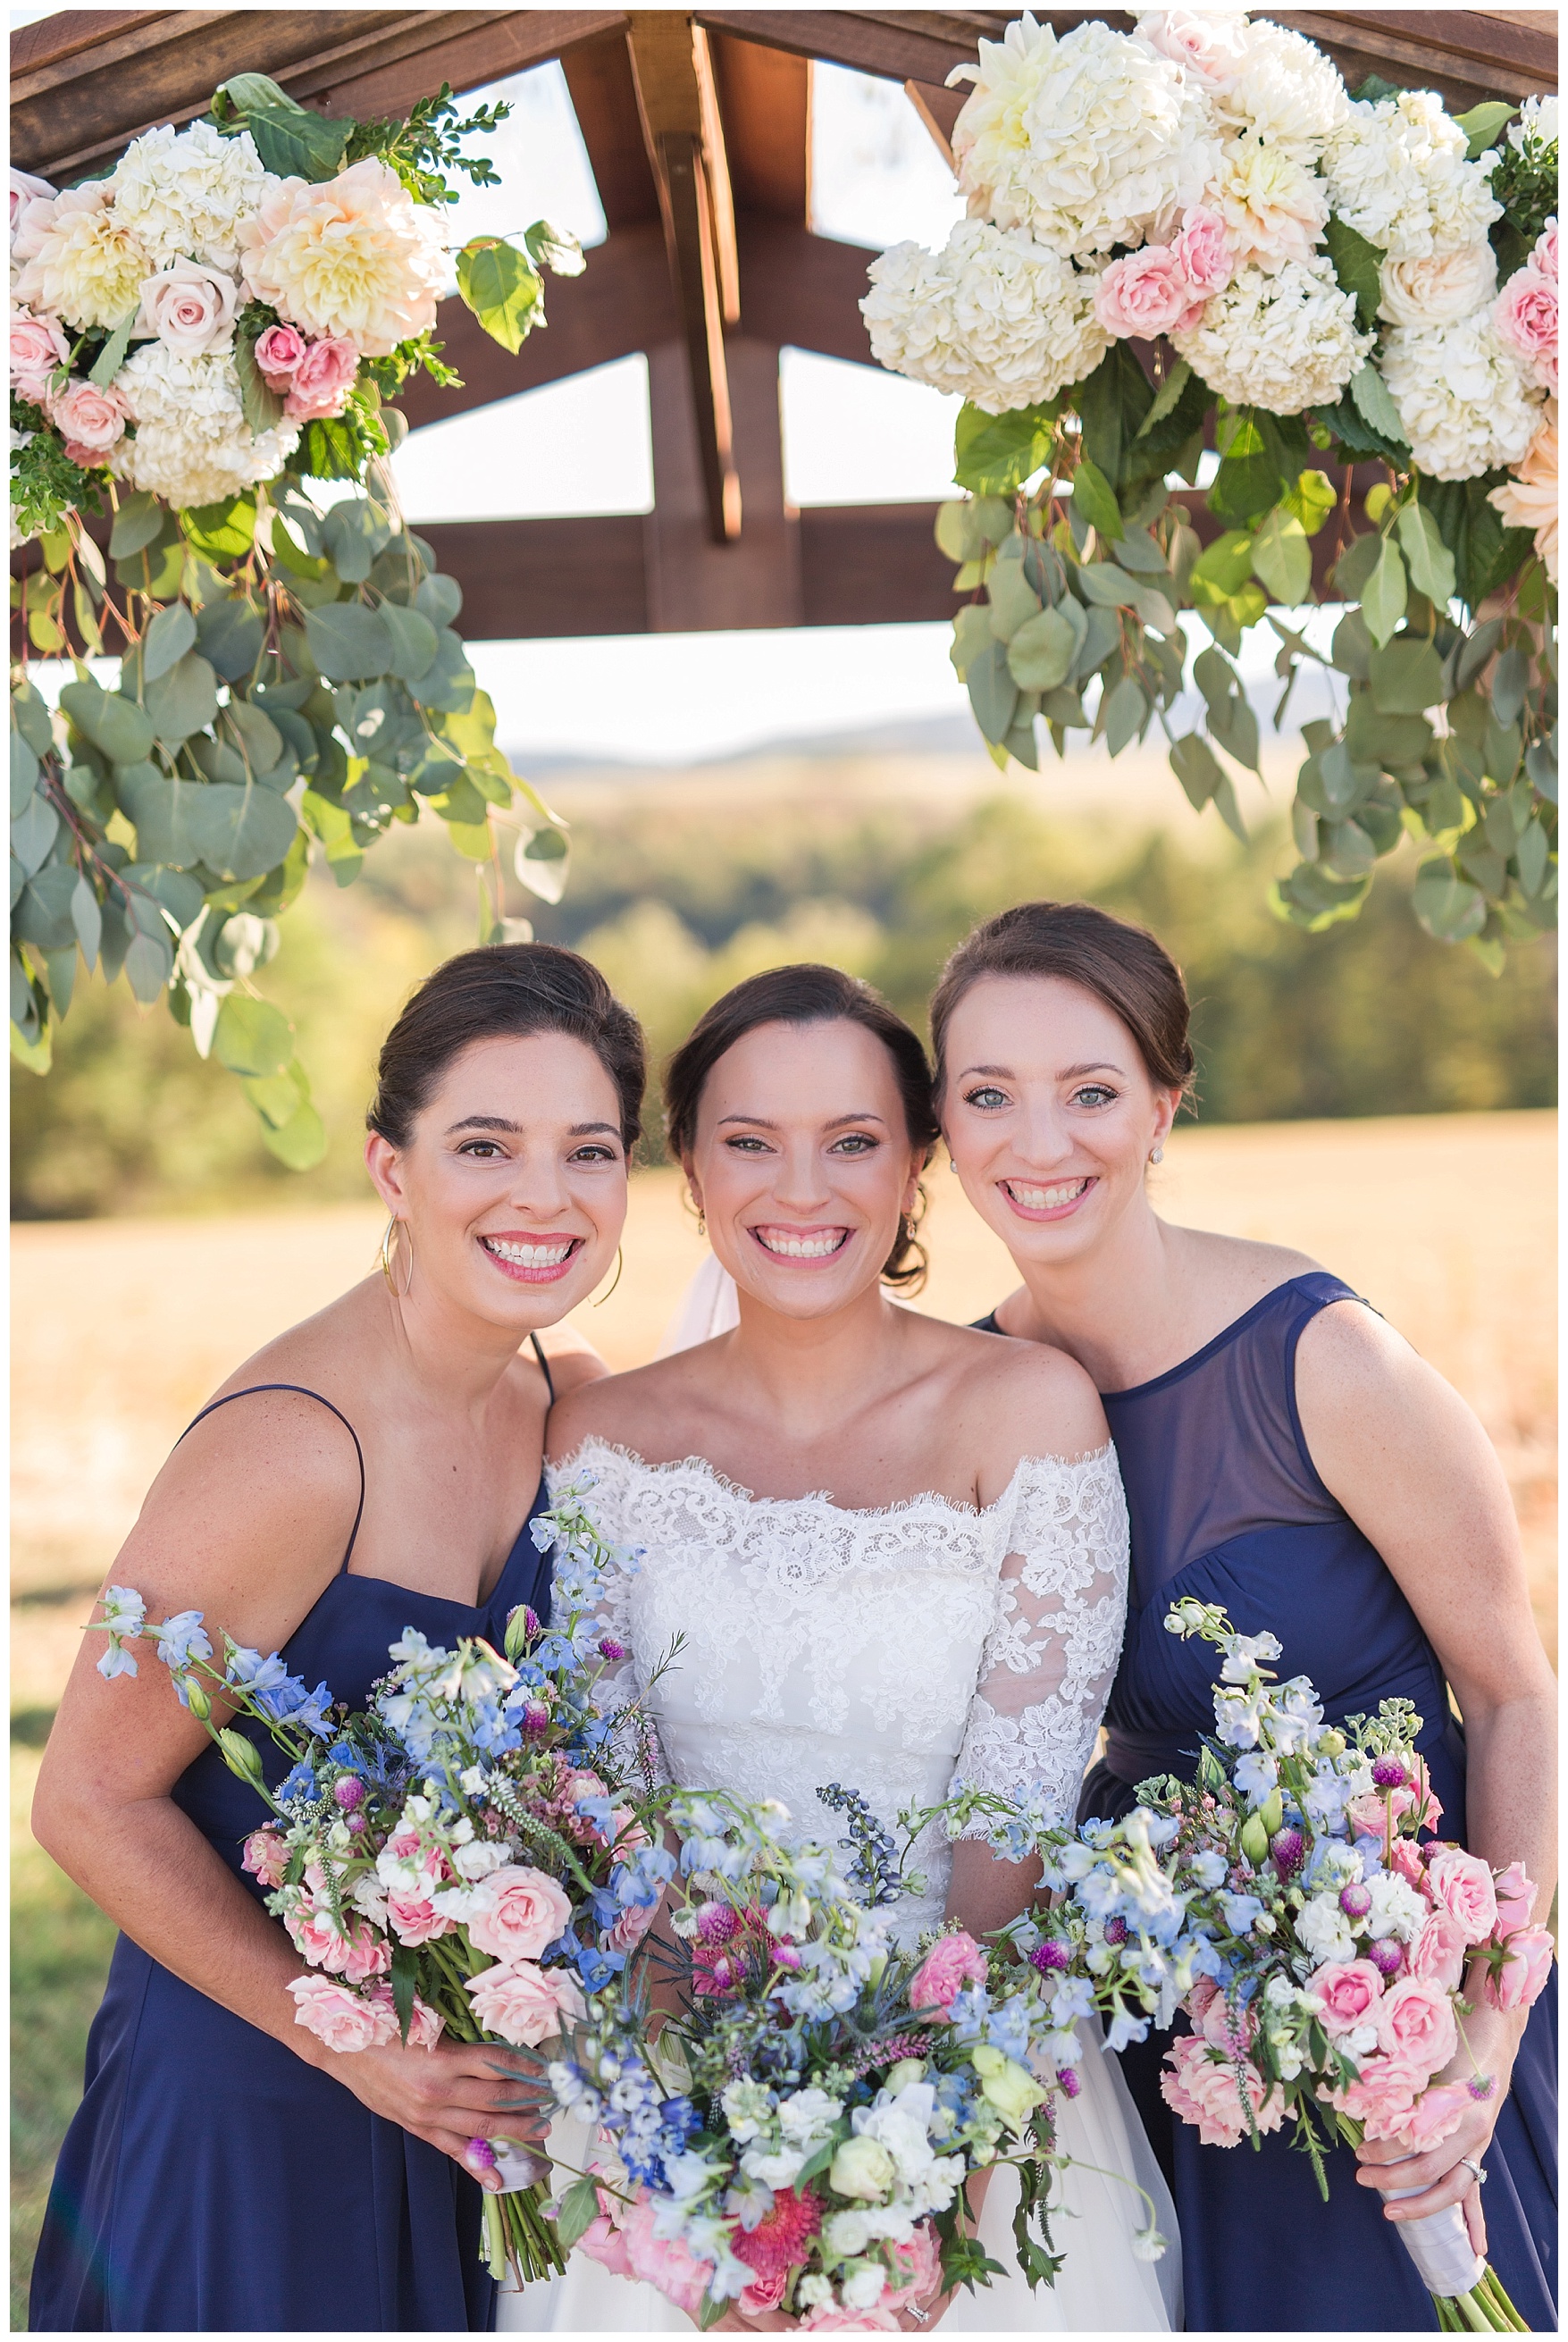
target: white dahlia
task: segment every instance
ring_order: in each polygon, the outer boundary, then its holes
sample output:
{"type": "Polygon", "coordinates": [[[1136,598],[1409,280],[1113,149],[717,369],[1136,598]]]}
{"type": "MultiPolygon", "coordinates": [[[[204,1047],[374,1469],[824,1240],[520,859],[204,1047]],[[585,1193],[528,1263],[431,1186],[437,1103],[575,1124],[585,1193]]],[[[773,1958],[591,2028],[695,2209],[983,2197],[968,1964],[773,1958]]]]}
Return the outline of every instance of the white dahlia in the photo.
{"type": "Polygon", "coordinates": [[[136,346],[115,382],[127,401],[137,429],[115,449],[111,467],[135,488],[157,494],[177,510],[226,500],[246,486],[276,475],[299,439],[298,424],[285,422],[254,438],[244,415],[237,375],[228,353],[182,355],[159,340],[136,346]]]}
{"type": "Polygon", "coordinates": [[[237,267],[242,223],[255,214],[266,195],[281,183],[265,170],[249,133],[225,138],[210,124],[198,121],[178,134],[170,126],[155,128],[132,143],[115,173],[115,217],[135,234],[157,269],[178,258],[192,258],[231,272],[237,267]]]}
{"type": "Polygon", "coordinates": [[[152,270],[146,251],[132,230],[118,219],[112,199],[115,182],[109,178],[64,192],[48,205],[35,202],[25,214],[32,255],[15,280],[15,298],[37,313],[58,316],[75,328],[113,329],[138,306],[141,285],[152,270]]]}
{"type": "Polygon", "coordinates": [[[1017,231],[1005,233],[973,218],[957,224],[943,251],[932,255],[912,242],[896,245],[870,265],[874,291],[861,303],[874,357],[891,369],[997,414],[1043,401],[1094,370],[1110,341],[1094,315],[1094,277],[1017,231]]]}
{"type": "Polygon", "coordinates": [[[432,327],[449,271],[440,220],[431,207],[415,205],[391,167],[367,157],[321,185],[295,179],[275,181],[257,216],[245,224],[242,235],[243,275],[252,295],[276,307],[281,316],[313,335],[346,339],[364,355],[388,355],[402,341],[432,327]]]}
{"type": "Polygon", "coordinates": [[[1241,68],[1215,101],[1225,125],[1252,133],[1309,165],[1317,159],[1324,141],[1343,123],[1350,106],[1342,76],[1331,59],[1303,35],[1269,21],[1249,25],[1241,68]]]}
{"type": "Polygon", "coordinates": [[[1287,146],[1267,144],[1250,132],[1225,144],[1217,175],[1204,197],[1208,206],[1220,214],[1238,266],[1253,261],[1268,269],[1289,260],[1307,262],[1320,242],[1328,216],[1327,196],[1321,179],[1297,159],[1287,146]]]}
{"type": "Polygon", "coordinates": [[[1026,30],[1014,49],[983,55],[976,88],[954,126],[954,153],[971,211],[1004,226],[1026,227],[1035,241],[1078,260],[1093,259],[1120,244],[1133,247],[1174,225],[1183,209],[1198,202],[1215,159],[1206,103],[1181,67],[1144,44],[1091,19],[1061,39],[1026,18],[1026,30]]]}
{"type": "Polygon", "coordinates": [[[1294,414],[1337,399],[1372,346],[1374,336],[1356,330],[1354,297],[1340,290],[1326,255],[1317,255],[1305,264],[1289,260],[1272,274],[1254,265],[1241,271],[1226,289],[1209,298],[1194,327],[1172,333],[1173,344],[1213,391],[1236,405],[1253,405],[1277,414],[1294,414]]]}
{"type": "Polygon", "coordinates": [[[1464,135],[1433,91],[1406,91],[1373,103],[1352,103],[1348,119],[1328,142],[1322,164],[1334,213],[1392,259],[1420,258],[1480,243],[1502,211],[1488,185],[1494,152],[1469,163],[1464,135]]]}
{"type": "Polygon", "coordinates": [[[1457,481],[1523,461],[1541,420],[1542,395],[1529,384],[1521,358],[1498,333],[1487,306],[1455,322],[1417,327],[1397,326],[1385,335],[1379,366],[1398,410],[1417,466],[1433,476],[1457,481]]]}

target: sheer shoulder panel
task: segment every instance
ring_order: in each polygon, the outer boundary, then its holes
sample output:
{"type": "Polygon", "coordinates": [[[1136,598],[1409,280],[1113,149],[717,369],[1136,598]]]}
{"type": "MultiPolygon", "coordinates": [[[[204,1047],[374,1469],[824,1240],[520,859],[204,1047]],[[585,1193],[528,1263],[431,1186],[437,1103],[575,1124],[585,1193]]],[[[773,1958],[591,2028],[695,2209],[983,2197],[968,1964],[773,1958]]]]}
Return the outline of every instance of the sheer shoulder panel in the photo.
{"type": "Polygon", "coordinates": [[[1085,1458],[1026,1458],[993,1516],[999,1563],[996,1605],[958,1760],[957,1774],[965,1784],[1006,1797],[1041,1789],[1052,1808],[1072,1817],[1117,1666],[1126,1616],[1128,1569],[1128,1516],[1114,1449],[1109,1446],[1085,1458]]]}

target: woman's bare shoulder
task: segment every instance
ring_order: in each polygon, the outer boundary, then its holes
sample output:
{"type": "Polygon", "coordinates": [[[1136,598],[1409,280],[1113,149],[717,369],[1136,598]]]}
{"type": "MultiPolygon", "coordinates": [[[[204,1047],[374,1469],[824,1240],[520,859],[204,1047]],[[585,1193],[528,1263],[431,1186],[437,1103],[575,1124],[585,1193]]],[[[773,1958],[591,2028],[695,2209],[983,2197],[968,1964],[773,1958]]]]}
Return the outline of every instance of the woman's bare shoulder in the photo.
{"type": "Polygon", "coordinates": [[[655,1460],[666,1460],[671,1435],[691,1413],[701,1418],[702,1409],[696,1403],[701,1369],[693,1367],[701,1352],[686,1351],[620,1374],[603,1373],[561,1392],[548,1419],[547,1454],[554,1462],[573,1455],[589,1438],[597,1438],[655,1460]]]}
{"type": "Polygon", "coordinates": [[[1180,1247],[1188,1275],[1209,1293],[1219,1293],[1232,1316],[1239,1315],[1281,1286],[1301,1276],[1323,1272],[1323,1264],[1305,1253],[1290,1246],[1211,1231],[1167,1226],[1166,1236],[1180,1247]]]}

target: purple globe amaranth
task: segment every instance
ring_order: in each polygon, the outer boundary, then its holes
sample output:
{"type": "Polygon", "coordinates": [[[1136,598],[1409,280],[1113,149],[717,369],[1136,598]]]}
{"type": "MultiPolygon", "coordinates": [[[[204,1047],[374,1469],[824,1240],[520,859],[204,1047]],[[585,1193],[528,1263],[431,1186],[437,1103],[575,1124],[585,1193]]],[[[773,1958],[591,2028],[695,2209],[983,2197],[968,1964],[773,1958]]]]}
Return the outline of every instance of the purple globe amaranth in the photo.
{"type": "Polygon", "coordinates": [[[524,1731],[532,1733],[541,1732],[548,1728],[551,1719],[549,1707],[543,1701],[530,1700],[523,1707],[519,1720],[524,1731]]]}
{"type": "Polygon", "coordinates": [[[489,2141],[483,2138],[474,2137],[468,2142],[467,2159],[471,2164],[484,2169],[494,2168],[496,2159],[494,2148],[489,2141]]]}
{"type": "Polygon", "coordinates": [[[345,1775],[335,1782],[333,1792],[334,1800],[344,1814],[352,1814],[364,1803],[365,1788],[361,1780],[352,1775],[345,1775]]]}
{"type": "Polygon", "coordinates": [[[1104,1942],[1111,1945],[1119,1945],[1126,1940],[1128,1931],[1125,1921],[1117,1916],[1105,1920],[1104,1930],[1104,1942]]]}
{"type": "Polygon", "coordinates": [[[1352,1882],[1342,1889],[1338,1897],[1341,1909],[1353,1919],[1363,1918],[1372,1907],[1372,1897],[1368,1887],[1358,1882],[1352,1882]]]}
{"type": "Polygon", "coordinates": [[[1071,1955],[1067,1947],[1055,1940],[1047,1938],[1036,1946],[1028,1955],[1029,1962],[1042,1974],[1065,1969],[1070,1966],[1071,1955]]]}
{"type": "Polygon", "coordinates": [[[1369,1947],[1368,1957],[1385,1978],[1397,1975],[1404,1965],[1404,1953],[1402,1946],[1393,1938],[1384,1938],[1374,1942],[1369,1947]]]}
{"type": "Polygon", "coordinates": [[[1082,2085],[1074,2068],[1069,2066],[1061,2068],[1058,2075],[1058,2081],[1064,2094],[1069,2099],[1076,2098],[1080,2092],[1082,2085]]]}
{"type": "Polygon", "coordinates": [[[1297,1829],[1287,1826],[1276,1832],[1271,1841],[1270,1853],[1276,1873],[1283,1883],[1287,1881],[1301,1869],[1304,1857],[1305,1848],[1303,1834],[1297,1829]]]}
{"type": "Polygon", "coordinates": [[[1394,1756],[1383,1756],[1374,1763],[1372,1769],[1373,1781],[1377,1787],[1387,1789],[1403,1787],[1410,1786],[1410,1773],[1403,1760],[1394,1756]]]}
{"type": "Polygon", "coordinates": [[[722,1945],[730,1942],[740,1929],[741,1922],[738,1915],[730,1905],[720,1900],[710,1900],[700,1906],[697,1912],[697,1928],[699,1940],[705,1945],[722,1945]]]}
{"type": "Polygon", "coordinates": [[[625,1646],[613,1637],[604,1636],[597,1645],[599,1654],[607,1661],[615,1662],[622,1660],[626,1655],[625,1646]]]}

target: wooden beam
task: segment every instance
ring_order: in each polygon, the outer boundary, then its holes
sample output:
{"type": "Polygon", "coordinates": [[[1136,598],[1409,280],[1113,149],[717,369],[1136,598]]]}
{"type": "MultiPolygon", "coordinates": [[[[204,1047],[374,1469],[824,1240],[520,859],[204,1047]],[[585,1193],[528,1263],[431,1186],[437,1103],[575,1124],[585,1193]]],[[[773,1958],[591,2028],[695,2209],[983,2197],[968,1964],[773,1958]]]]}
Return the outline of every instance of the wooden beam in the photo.
{"type": "Polygon", "coordinates": [[[727,345],[735,470],[747,522],[739,539],[721,544],[713,534],[694,425],[691,371],[679,342],[649,352],[649,383],[655,502],[644,523],[650,629],[661,632],[791,626],[802,623],[797,520],[784,505],[777,346],[738,335],[727,345]]]}
{"type": "Polygon", "coordinates": [[[734,429],[724,345],[725,315],[738,315],[738,280],[733,206],[706,42],[689,17],[669,10],[632,11],[627,35],[645,144],[660,194],[671,276],[684,323],[692,395],[691,407],[712,539],[721,545],[738,538],[742,523],[741,484],[734,455],[734,429]]]}
{"type": "Polygon", "coordinates": [[[952,145],[953,128],[967,95],[964,88],[949,89],[911,79],[904,82],[904,92],[948,168],[956,177],[956,167],[952,145]]]}
{"type": "Polygon", "coordinates": [[[415,533],[430,545],[441,571],[454,577],[464,593],[463,633],[474,640],[634,635],[649,632],[643,520],[638,515],[418,525],[415,533]]]}
{"type": "Polygon", "coordinates": [[[611,235],[624,226],[660,219],[658,190],[645,148],[624,28],[575,43],[562,54],[562,66],[611,235]]]}
{"type": "Polygon", "coordinates": [[[815,235],[765,215],[740,213],[737,223],[742,273],[744,330],[761,338],[865,365],[874,365],[859,303],[869,290],[867,270],[876,250],[815,235]]]}
{"type": "Polygon", "coordinates": [[[714,32],[709,40],[736,210],[771,215],[800,227],[809,219],[810,65],[806,59],[714,32]]]}

